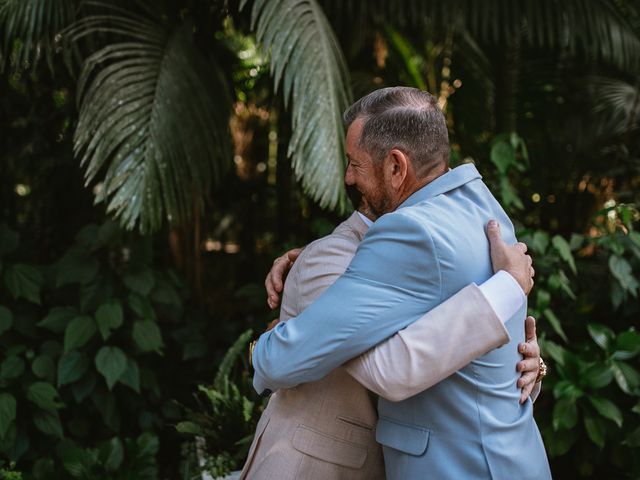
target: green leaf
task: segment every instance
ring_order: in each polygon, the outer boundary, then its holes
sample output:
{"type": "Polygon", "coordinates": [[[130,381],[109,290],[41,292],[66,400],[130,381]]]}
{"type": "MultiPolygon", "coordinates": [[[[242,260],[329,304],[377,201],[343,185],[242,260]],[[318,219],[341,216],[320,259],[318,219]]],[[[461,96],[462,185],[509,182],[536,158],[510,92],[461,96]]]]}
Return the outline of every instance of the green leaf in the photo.
{"type": "Polygon", "coordinates": [[[0,335],[9,330],[13,323],[13,315],[11,311],[7,308],[1,305],[0,306],[0,335]]]}
{"type": "Polygon", "coordinates": [[[640,402],[639,400],[633,408],[632,407],[632,412],[640,415],[640,402]]]}
{"type": "Polygon", "coordinates": [[[77,247],[73,247],[55,264],[56,274],[56,286],[61,287],[70,284],[88,284],[95,278],[99,270],[99,264],[98,260],[90,255],[86,250],[77,247]]]}
{"type": "Polygon", "coordinates": [[[607,386],[613,379],[613,372],[610,366],[605,364],[593,364],[585,370],[583,376],[585,384],[592,388],[597,389],[607,386]]]}
{"type": "Polygon", "coordinates": [[[54,363],[51,357],[47,355],[40,355],[34,359],[31,367],[33,372],[36,377],[44,379],[50,382],[54,381],[56,373],[56,368],[54,363]]]}
{"type": "Polygon", "coordinates": [[[72,351],[64,354],[60,359],[58,363],[58,386],[61,386],[75,382],[82,377],[89,367],[89,361],[85,354],[77,351],[72,351]]]}
{"type": "Polygon", "coordinates": [[[145,297],[140,296],[139,294],[131,293],[129,296],[129,305],[134,312],[139,317],[144,319],[155,320],[156,318],[155,312],[149,300],[145,297]]]}
{"type": "Polygon", "coordinates": [[[85,315],[74,318],[66,327],[64,339],[64,351],[68,352],[72,350],[83,346],[93,337],[97,330],[95,322],[92,317],[85,315]]]}
{"type": "Polygon", "coordinates": [[[112,330],[115,330],[121,326],[123,322],[123,311],[122,306],[118,300],[114,300],[101,305],[97,310],[95,316],[97,325],[101,335],[104,340],[108,339],[112,330]]]}
{"type": "Polygon", "coordinates": [[[627,394],[634,394],[634,392],[640,385],[640,373],[635,369],[626,363],[621,361],[612,361],[612,368],[614,377],[619,387],[627,394]]]}
{"type": "Polygon", "coordinates": [[[0,366],[0,377],[7,380],[12,380],[17,378],[21,376],[25,368],[25,364],[24,360],[19,357],[15,356],[9,356],[4,360],[0,366]]]}
{"type": "Polygon", "coordinates": [[[613,355],[613,359],[626,360],[634,357],[640,353],[640,334],[633,330],[629,330],[618,335],[616,340],[615,351],[613,355]]]}
{"type": "Polygon", "coordinates": [[[140,374],[137,362],[131,358],[127,358],[127,368],[118,381],[123,384],[128,386],[134,390],[135,392],[140,393],[140,374]]]}
{"type": "Polygon", "coordinates": [[[99,449],[98,454],[98,458],[107,471],[115,472],[119,469],[124,459],[124,450],[123,445],[120,439],[116,437],[114,437],[108,441],[103,443],[99,449]]]}
{"type": "Polygon", "coordinates": [[[103,346],[98,352],[95,358],[95,364],[98,371],[100,373],[105,377],[109,389],[110,391],[125,371],[127,367],[127,358],[120,348],[115,347],[103,346]]]}
{"type": "Polygon", "coordinates": [[[142,320],[140,321],[136,321],[133,326],[133,340],[141,351],[145,352],[156,351],[159,353],[163,346],[162,336],[160,330],[155,322],[148,320],[142,320]]]}
{"type": "Polygon", "coordinates": [[[72,385],[72,393],[76,402],[80,403],[90,394],[94,391],[95,386],[97,382],[96,376],[94,374],[90,373],[77,382],[72,385]]]}
{"type": "Polygon", "coordinates": [[[182,421],[177,424],[175,428],[180,433],[188,434],[193,435],[202,435],[203,431],[201,427],[197,424],[193,422],[189,421],[182,421]]]}
{"type": "Polygon", "coordinates": [[[58,401],[58,392],[50,383],[44,382],[35,382],[28,387],[27,394],[27,399],[41,408],[45,410],[54,412],[58,409],[64,407],[63,403],[58,401]]]}
{"type": "Polygon", "coordinates": [[[123,278],[124,283],[130,290],[143,296],[147,296],[151,291],[155,284],[155,279],[153,271],[147,267],[140,267],[136,269],[128,271],[123,278]]]}
{"type": "Polygon", "coordinates": [[[552,239],[552,243],[553,247],[557,250],[561,257],[570,267],[573,273],[576,274],[577,272],[575,261],[568,242],[560,235],[555,235],[552,239]]]}
{"type": "Polygon", "coordinates": [[[637,293],[638,287],[640,285],[634,276],[632,268],[626,259],[616,255],[612,255],[609,259],[609,268],[612,274],[620,284],[624,290],[628,291],[634,295],[637,293]]]}
{"type": "Polygon", "coordinates": [[[604,423],[599,418],[595,417],[584,417],[584,423],[587,434],[593,443],[599,447],[604,449],[605,443],[605,437],[606,427],[604,423]]]}
{"type": "Polygon", "coordinates": [[[559,399],[554,406],[552,418],[552,422],[554,430],[571,429],[576,425],[577,419],[577,410],[575,400],[568,398],[559,399]]]}
{"type": "Polygon", "coordinates": [[[548,233],[544,231],[538,230],[533,235],[532,241],[530,246],[534,253],[543,254],[545,253],[550,241],[548,233]]]}
{"type": "Polygon", "coordinates": [[[55,333],[59,333],[65,330],[68,324],[78,313],[76,308],[72,307],[53,307],[47,316],[37,324],[38,326],[49,330],[55,333]]]}
{"type": "Polygon", "coordinates": [[[630,447],[635,449],[636,448],[640,447],[640,427],[639,427],[634,430],[634,431],[630,433],[622,443],[622,444],[630,447]]]}
{"type": "Polygon", "coordinates": [[[37,268],[23,264],[16,264],[7,268],[4,272],[4,280],[7,288],[15,299],[23,298],[33,303],[40,304],[40,289],[43,282],[43,278],[40,272],[37,268]]]}
{"type": "Polygon", "coordinates": [[[510,166],[516,163],[515,149],[510,144],[503,140],[496,140],[493,144],[490,151],[490,161],[497,167],[499,172],[503,175],[507,174],[510,166]]]}
{"type": "Polygon", "coordinates": [[[8,431],[10,426],[12,425],[16,417],[16,401],[14,396],[8,393],[0,393],[0,438],[4,438],[8,431]]]}
{"type": "Polygon", "coordinates": [[[584,392],[577,386],[571,382],[567,380],[560,380],[555,386],[553,391],[556,399],[568,399],[574,401],[583,396],[584,392]]]}
{"type": "Polygon", "coordinates": [[[41,411],[36,411],[33,415],[33,423],[40,431],[48,435],[61,439],[63,438],[63,431],[59,416],[57,412],[41,411]]]}
{"type": "Polygon", "coordinates": [[[541,311],[549,307],[551,301],[551,297],[550,293],[546,290],[541,288],[536,290],[536,305],[535,303],[536,309],[541,311]]]}
{"type": "Polygon", "coordinates": [[[564,341],[568,343],[568,339],[563,329],[560,321],[553,311],[549,308],[545,308],[543,312],[543,316],[548,320],[553,329],[564,341]]]}
{"type": "Polygon", "coordinates": [[[270,54],[270,65],[276,87],[282,85],[282,96],[285,100],[285,107],[291,111],[292,131],[288,152],[293,155],[292,162],[296,177],[302,180],[304,190],[323,207],[346,209],[348,204],[343,180],[345,167],[344,130],[341,116],[350,104],[351,99],[349,71],[338,41],[319,3],[302,0],[257,0],[253,3],[252,24],[256,26],[256,37],[264,52],[270,54]]]}
{"type": "Polygon", "coordinates": [[[549,355],[553,359],[556,364],[560,365],[564,364],[564,355],[565,349],[559,345],[554,342],[547,340],[540,340],[543,355],[549,355]]]}
{"type": "Polygon", "coordinates": [[[608,351],[612,344],[615,337],[614,332],[610,328],[605,326],[601,324],[592,323],[587,325],[587,329],[589,334],[596,344],[602,348],[603,350],[608,351]]]}
{"type": "Polygon", "coordinates": [[[618,407],[614,403],[607,399],[600,397],[588,396],[590,402],[598,412],[602,416],[613,421],[618,427],[622,427],[623,420],[622,413],[618,407]]]}

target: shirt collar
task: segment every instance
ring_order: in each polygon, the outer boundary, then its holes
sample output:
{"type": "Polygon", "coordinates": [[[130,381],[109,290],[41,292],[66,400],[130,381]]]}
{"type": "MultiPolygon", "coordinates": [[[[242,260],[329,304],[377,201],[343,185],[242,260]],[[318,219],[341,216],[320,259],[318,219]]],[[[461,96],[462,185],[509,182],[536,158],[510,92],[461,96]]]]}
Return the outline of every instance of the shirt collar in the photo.
{"type": "Polygon", "coordinates": [[[357,212],[360,218],[365,224],[367,227],[371,227],[372,226],[374,222],[360,212],[358,210],[357,212]]]}
{"type": "Polygon", "coordinates": [[[442,175],[415,192],[404,201],[398,208],[411,206],[434,197],[441,194],[448,192],[474,180],[483,178],[477,170],[474,164],[464,164],[453,169],[442,175]]]}

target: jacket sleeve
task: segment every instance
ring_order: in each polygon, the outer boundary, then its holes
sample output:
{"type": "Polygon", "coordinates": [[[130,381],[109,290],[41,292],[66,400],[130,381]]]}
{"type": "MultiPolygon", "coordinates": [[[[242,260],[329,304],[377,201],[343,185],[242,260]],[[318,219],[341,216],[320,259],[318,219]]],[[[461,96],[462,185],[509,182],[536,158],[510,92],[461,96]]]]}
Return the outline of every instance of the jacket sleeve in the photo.
{"type": "Polygon", "coordinates": [[[253,362],[255,369],[254,386],[258,392],[292,387],[298,384],[317,380],[348,360],[366,351],[416,320],[442,301],[441,280],[436,247],[424,226],[410,216],[398,211],[380,218],[369,231],[346,272],[311,305],[298,316],[281,323],[275,328],[261,336],[253,352],[253,362]]]}
{"type": "Polygon", "coordinates": [[[387,340],[345,365],[347,372],[366,388],[391,401],[401,401],[427,389],[463,367],[476,358],[508,342],[509,336],[506,329],[478,287],[472,283],[419,319],[387,340]]]}

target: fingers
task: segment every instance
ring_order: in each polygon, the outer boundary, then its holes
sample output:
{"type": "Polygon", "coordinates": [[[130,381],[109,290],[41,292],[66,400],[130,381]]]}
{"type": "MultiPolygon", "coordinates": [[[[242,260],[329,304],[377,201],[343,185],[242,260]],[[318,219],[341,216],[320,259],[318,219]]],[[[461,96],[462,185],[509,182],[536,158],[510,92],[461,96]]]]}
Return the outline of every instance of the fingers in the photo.
{"type": "Polygon", "coordinates": [[[265,286],[267,293],[267,303],[270,308],[274,309],[278,306],[280,299],[280,293],[283,289],[283,282],[289,267],[289,260],[284,256],[276,258],[272,267],[265,280],[265,286]]]}
{"type": "Polygon", "coordinates": [[[496,242],[502,241],[499,223],[495,220],[490,220],[487,225],[487,236],[489,240],[492,245],[496,242]]]}
{"type": "Polygon", "coordinates": [[[297,259],[303,250],[303,248],[296,248],[289,251],[285,254],[292,265],[297,259]]]}
{"type": "MultiPolygon", "coordinates": [[[[539,348],[537,344],[536,323],[535,318],[531,316],[528,316],[525,321],[525,340],[528,344],[528,342],[536,342],[535,346],[537,350],[537,354],[539,354],[539,348]]],[[[521,351],[520,353],[525,354],[525,351],[521,351]]],[[[527,346],[525,343],[525,349],[527,346]]]]}
{"type": "Polygon", "coordinates": [[[525,385],[521,390],[520,404],[524,404],[531,394],[535,385],[535,380],[534,378],[534,382],[530,382],[525,385]]]}
{"type": "Polygon", "coordinates": [[[528,248],[526,244],[522,242],[518,242],[517,244],[516,242],[516,246],[523,254],[527,252],[528,248]]]}

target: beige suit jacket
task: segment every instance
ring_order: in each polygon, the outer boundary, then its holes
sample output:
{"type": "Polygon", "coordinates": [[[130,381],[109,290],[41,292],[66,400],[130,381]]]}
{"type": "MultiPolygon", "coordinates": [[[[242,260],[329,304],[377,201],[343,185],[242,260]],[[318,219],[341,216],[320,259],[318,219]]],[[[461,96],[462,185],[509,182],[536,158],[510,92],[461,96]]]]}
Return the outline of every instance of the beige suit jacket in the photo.
{"type": "MultiPolygon", "coordinates": [[[[470,285],[405,329],[358,358],[335,370],[321,380],[278,391],[272,395],[261,418],[240,478],[255,480],[332,480],[372,480],[385,478],[381,446],[375,442],[375,428],[377,417],[375,398],[367,388],[392,400],[406,398],[439,382],[477,357],[509,341],[508,333],[477,286],[470,285]]],[[[308,245],[295,263],[285,283],[280,320],[285,321],[299,314],[309,305],[345,271],[368,228],[355,212],[331,234],[308,245]]]]}

